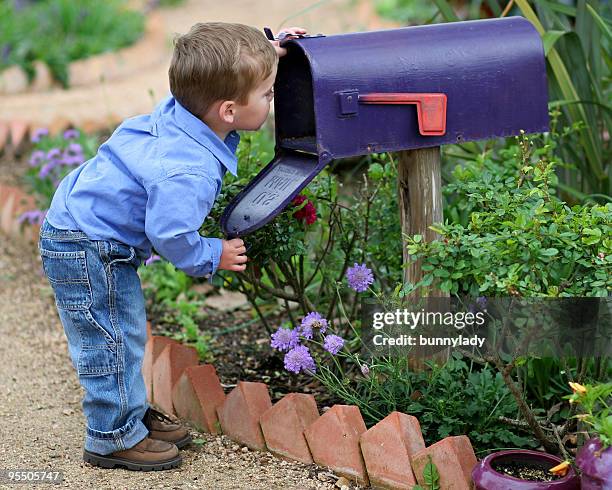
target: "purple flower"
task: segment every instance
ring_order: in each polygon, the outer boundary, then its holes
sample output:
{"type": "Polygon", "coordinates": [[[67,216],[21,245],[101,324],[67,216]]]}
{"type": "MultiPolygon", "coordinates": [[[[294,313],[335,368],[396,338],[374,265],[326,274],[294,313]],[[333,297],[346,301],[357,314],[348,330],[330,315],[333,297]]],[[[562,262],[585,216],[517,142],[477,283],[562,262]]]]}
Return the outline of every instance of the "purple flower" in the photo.
{"type": "Polygon", "coordinates": [[[304,317],[302,321],[299,329],[301,335],[308,339],[312,339],[313,333],[313,328],[319,328],[321,333],[324,333],[328,325],[328,321],[322,317],[320,313],[316,312],[311,312],[304,317]]]}
{"type": "Polygon", "coordinates": [[[39,172],[38,176],[42,179],[48,176],[49,173],[56,167],[62,163],[60,160],[53,160],[47,163],[48,164],[43,165],[39,172]]]}
{"type": "Polygon", "coordinates": [[[289,371],[296,373],[298,373],[303,370],[312,374],[316,373],[316,366],[314,361],[310,354],[309,350],[306,346],[298,345],[285,354],[284,361],[284,367],[289,371]]]}
{"type": "Polygon", "coordinates": [[[369,367],[365,364],[364,363],[361,367],[361,371],[363,375],[367,377],[370,371],[369,367]]]}
{"type": "Polygon", "coordinates": [[[82,147],[80,144],[76,143],[72,143],[68,146],[67,151],[67,153],[75,155],[82,154],[82,147]]]}
{"type": "Polygon", "coordinates": [[[47,152],[46,157],[49,160],[59,159],[61,156],[61,151],[60,149],[56,147],[57,148],[53,148],[47,152]]]}
{"type": "Polygon", "coordinates": [[[271,347],[280,351],[286,351],[291,349],[299,345],[299,335],[297,329],[291,329],[280,327],[276,332],[272,334],[271,347]]]}
{"type": "Polygon", "coordinates": [[[31,155],[29,161],[30,166],[34,167],[39,165],[46,159],[45,152],[41,150],[35,150],[31,155]]]}
{"type": "Polygon", "coordinates": [[[344,339],[334,334],[330,334],[325,336],[323,348],[329,352],[334,355],[338,353],[342,348],[344,344],[344,339]]]}
{"type": "Polygon", "coordinates": [[[486,305],[487,307],[487,299],[485,296],[481,296],[476,299],[475,303],[470,304],[468,309],[470,313],[474,314],[480,311],[485,312],[487,312],[486,305]]]}
{"type": "Polygon", "coordinates": [[[79,165],[83,163],[84,159],[82,155],[71,155],[65,154],[61,162],[64,165],[70,166],[73,165],[79,165]]]}
{"type": "Polygon", "coordinates": [[[40,141],[43,137],[48,136],[49,132],[48,129],[44,128],[38,128],[32,133],[31,138],[31,142],[36,143],[40,142],[40,141]]]}
{"type": "Polygon", "coordinates": [[[161,257],[155,254],[153,254],[144,262],[145,266],[147,266],[153,263],[154,262],[161,260],[161,257]]]}
{"type": "Polygon", "coordinates": [[[362,292],[367,290],[368,286],[372,284],[374,280],[372,273],[370,269],[366,267],[365,263],[360,265],[359,266],[356,262],[353,267],[348,268],[346,275],[348,282],[349,286],[353,289],[358,292],[362,292]]]}
{"type": "Polygon", "coordinates": [[[27,220],[31,224],[37,223],[41,226],[48,211],[37,210],[27,211],[20,215],[18,219],[18,223],[22,223],[27,220]]]}
{"type": "Polygon", "coordinates": [[[74,139],[78,138],[80,136],[80,132],[77,130],[72,128],[67,130],[63,133],[63,138],[67,140],[74,139]]]}

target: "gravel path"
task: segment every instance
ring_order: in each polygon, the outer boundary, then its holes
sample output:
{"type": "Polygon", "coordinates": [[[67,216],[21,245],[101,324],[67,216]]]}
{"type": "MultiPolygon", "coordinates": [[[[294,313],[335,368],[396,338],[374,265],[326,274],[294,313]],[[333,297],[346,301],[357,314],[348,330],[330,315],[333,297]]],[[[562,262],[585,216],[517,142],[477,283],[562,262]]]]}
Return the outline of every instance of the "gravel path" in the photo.
{"type": "Polygon", "coordinates": [[[0,471],[23,469],[64,472],[64,487],[75,488],[149,489],[153,488],[254,489],[333,489],[336,478],[324,468],[279,460],[268,453],[254,452],[238,445],[226,437],[192,432],[192,436],[204,442],[182,449],[183,463],[179,469],[144,473],[120,469],[106,470],[82,462],[82,448],[85,423],[81,408],[82,391],[69,357],[64,333],[55,308],[51,289],[42,273],[41,264],[35,244],[9,238],[0,231],[0,364],[0,414],[3,424],[0,440],[0,471]]]}

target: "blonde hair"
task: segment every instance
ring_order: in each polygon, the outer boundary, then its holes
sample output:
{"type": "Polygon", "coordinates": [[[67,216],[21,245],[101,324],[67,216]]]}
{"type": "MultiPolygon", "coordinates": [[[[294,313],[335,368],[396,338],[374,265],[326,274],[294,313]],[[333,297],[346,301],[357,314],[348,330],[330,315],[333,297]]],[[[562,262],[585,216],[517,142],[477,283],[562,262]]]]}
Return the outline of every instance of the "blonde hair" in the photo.
{"type": "Polygon", "coordinates": [[[271,75],[278,61],[278,57],[274,48],[264,34],[253,27],[235,23],[211,22],[195,24],[188,33],[175,38],[173,54],[169,70],[170,90],[174,97],[189,111],[201,119],[215,101],[222,100],[234,100],[241,104],[247,104],[249,94],[260,83],[271,75]]]}

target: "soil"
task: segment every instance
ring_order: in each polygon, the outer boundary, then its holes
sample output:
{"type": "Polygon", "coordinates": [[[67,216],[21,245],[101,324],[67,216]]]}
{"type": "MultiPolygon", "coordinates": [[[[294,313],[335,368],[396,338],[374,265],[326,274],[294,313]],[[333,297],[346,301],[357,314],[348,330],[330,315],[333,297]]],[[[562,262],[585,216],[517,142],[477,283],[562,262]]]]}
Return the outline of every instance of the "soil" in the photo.
{"type": "Polygon", "coordinates": [[[553,475],[548,472],[549,467],[541,464],[524,462],[501,462],[499,463],[493,463],[492,468],[498,472],[506,475],[525,480],[543,482],[548,482],[560,479],[558,475],[553,475]]]}
{"type": "MultiPolygon", "coordinates": [[[[212,362],[227,394],[240,381],[251,381],[262,382],[268,385],[272,402],[275,403],[288,393],[297,392],[314,395],[320,414],[336,403],[347,403],[331,393],[316,379],[308,375],[291,373],[284,368],[283,353],[274,350],[270,345],[270,336],[260,319],[253,319],[249,311],[219,312],[207,309],[207,319],[200,324],[200,331],[212,335],[211,348],[214,358],[212,362]]],[[[170,335],[179,331],[179,327],[173,326],[158,325],[153,314],[149,313],[148,316],[152,323],[152,334],[157,335],[170,335]]],[[[266,318],[273,331],[286,320],[279,315],[266,318]]]]}

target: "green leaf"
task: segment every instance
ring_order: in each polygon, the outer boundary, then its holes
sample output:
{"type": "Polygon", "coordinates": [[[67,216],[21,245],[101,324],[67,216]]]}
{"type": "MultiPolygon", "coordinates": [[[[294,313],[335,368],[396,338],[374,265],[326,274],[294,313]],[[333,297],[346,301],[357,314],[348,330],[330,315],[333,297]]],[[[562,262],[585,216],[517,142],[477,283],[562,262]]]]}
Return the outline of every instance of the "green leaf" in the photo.
{"type": "Polygon", "coordinates": [[[587,10],[593,18],[598,26],[600,30],[608,40],[610,42],[612,42],[612,31],[601,17],[597,13],[592,7],[591,5],[587,4],[586,7],[587,10]]]}
{"type": "Polygon", "coordinates": [[[423,472],[423,478],[425,482],[431,490],[437,490],[440,488],[439,483],[439,474],[438,470],[436,466],[433,462],[431,456],[429,456],[429,461],[425,466],[423,472]]]}
{"type": "Polygon", "coordinates": [[[591,245],[595,244],[599,242],[602,234],[600,229],[596,229],[584,228],[582,231],[584,235],[581,240],[587,245],[591,245]]]}
{"type": "Polygon", "coordinates": [[[457,16],[449,3],[445,0],[433,0],[442,15],[447,22],[455,22],[460,20],[458,16],[457,16]]]}
{"type": "Polygon", "coordinates": [[[556,41],[561,37],[567,33],[566,31],[546,31],[542,37],[545,54],[545,56],[548,56],[549,51],[552,49],[556,41]]]}
{"type": "Polygon", "coordinates": [[[374,180],[380,180],[384,175],[384,170],[383,166],[379,163],[374,163],[369,166],[368,171],[368,176],[374,180]]]}

